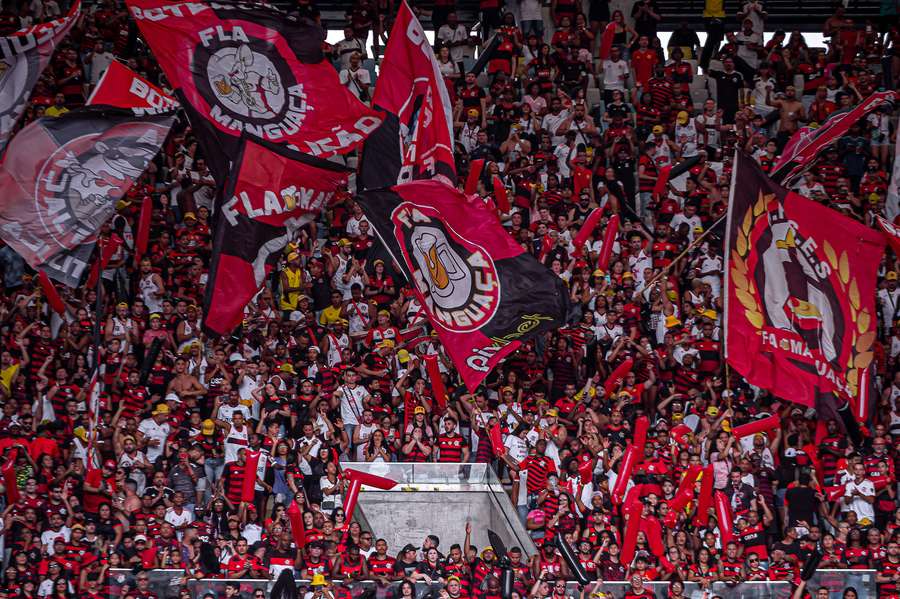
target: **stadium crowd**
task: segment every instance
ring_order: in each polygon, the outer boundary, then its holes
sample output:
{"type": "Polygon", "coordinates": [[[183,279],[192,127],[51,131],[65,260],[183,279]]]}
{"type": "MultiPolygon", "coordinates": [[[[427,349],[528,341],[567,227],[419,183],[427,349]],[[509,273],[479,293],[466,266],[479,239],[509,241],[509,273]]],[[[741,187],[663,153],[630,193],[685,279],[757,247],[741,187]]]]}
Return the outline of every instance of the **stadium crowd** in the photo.
{"type": "MultiPolygon", "coordinates": [[[[802,33],[779,31],[763,44],[766,11],[756,0],[729,16],[711,2],[706,9],[731,27],[705,49],[688,26],[663,22],[654,0],[590,3],[520,0],[513,15],[496,0],[482,0],[479,32],[459,20],[451,1],[437,0],[426,15],[436,28],[437,58],[452,99],[460,173],[473,158],[488,161],[478,193],[492,195],[492,174],[500,174],[514,201],[503,221],[512,236],[567,282],[571,301],[568,324],[517,352],[472,393],[460,385],[408,286],[373,252],[373,231],[349,190],[285,249],[280,269],[249,306],[242,326],[228,338],[208,339],[201,332],[215,183],[183,118],[152,167],[129,192],[102,233],[126,239],[102,275],[102,314],[93,287],[64,292],[69,311],[64,321],[49,310],[32,271],[6,246],[0,247],[3,288],[0,298],[0,436],[6,497],[19,496],[2,510],[3,598],[96,599],[110,592],[107,573],[116,567],[136,570],[136,587],[116,590],[125,598],[151,599],[147,570],[183,568],[186,578],[275,578],[285,567],[314,582],[310,597],[332,597],[329,580],[432,581],[443,583],[442,598],[499,597],[497,557],[491,548],[470,546],[471,524],[459,522],[462,546],[427,537],[421,546],[393,547],[345,519],[340,462],[493,462],[540,553],[529,560],[512,551],[516,597],[563,598],[569,570],[551,541],[560,534],[572,543],[587,574],[602,581],[631,581],[627,597],[651,597],[645,581],[670,581],[670,596],[679,598],[683,582],[799,581],[799,571],[814,548],[823,554],[820,568],[876,569],[880,597],[900,597],[900,511],[897,504],[896,445],[900,431],[900,293],[895,256],[889,253],[879,268],[876,404],[862,443],[853,443],[841,424],[745,383],[724,365],[722,354],[723,267],[721,226],[731,186],[731,157],[736,147],[750,152],[767,171],[795,130],[850,108],[877,89],[891,89],[900,71],[900,30],[890,9],[879,23],[854,22],[840,7],[824,23],[828,48],[809,48],[802,33]],[[704,527],[694,523],[695,501],[662,530],[662,556],[641,531],[633,561],[620,560],[624,521],[610,494],[637,418],[650,418],[650,434],[633,480],[643,484],[643,518],[663,522],[682,476],[692,465],[713,466],[714,484],[731,502],[735,540],[723,546],[714,509],[704,527]],[[90,464],[86,415],[90,363],[97,357],[102,365],[101,417],[90,464]],[[264,450],[266,467],[252,504],[240,502],[246,448],[264,450]],[[149,254],[135,264],[130,243],[141,202],[154,202],[149,254]],[[444,411],[434,399],[422,358],[437,353],[451,400],[444,411]],[[594,207],[605,212],[584,254],[573,258],[572,237],[594,207]],[[622,219],[607,271],[596,268],[605,222],[615,213],[622,219]],[[770,415],[781,416],[782,428],[736,441],[731,428],[770,415]],[[296,549],[285,510],[293,497],[302,506],[308,545],[296,549]],[[698,163],[661,194],[653,193],[661,169],[693,157],[698,163]],[[500,41],[482,74],[466,72],[491,30],[500,41]],[[599,38],[610,20],[617,24],[609,58],[598,59],[599,38]],[[507,453],[496,459],[486,431],[499,421],[507,453]],[[634,365],[620,384],[605,388],[610,373],[627,359],[634,365]],[[151,364],[145,358],[157,338],[162,348],[151,364]],[[100,324],[99,356],[94,356],[93,329],[100,324]],[[675,29],[664,49],[656,32],[675,29]],[[589,477],[578,466],[594,464],[589,477]]],[[[118,58],[155,83],[166,85],[121,2],[93,3],[38,82],[25,120],[57,115],[82,105],[105,68],[118,58]]],[[[800,192],[865,223],[885,211],[895,131],[888,108],[862,120],[800,181],[800,192]]],[[[342,81],[366,102],[374,90],[369,33],[383,49],[395,7],[390,2],[358,0],[348,14],[344,38],[329,48],[342,81]]],[[[1,33],[61,14],[57,0],[34,0],[0,10],[1,33]]],[[[298,0],[294,12],[317,18],[312,0],[298,0]]],[[[398,596],[415,593],[404,581],[398,596]]]]}

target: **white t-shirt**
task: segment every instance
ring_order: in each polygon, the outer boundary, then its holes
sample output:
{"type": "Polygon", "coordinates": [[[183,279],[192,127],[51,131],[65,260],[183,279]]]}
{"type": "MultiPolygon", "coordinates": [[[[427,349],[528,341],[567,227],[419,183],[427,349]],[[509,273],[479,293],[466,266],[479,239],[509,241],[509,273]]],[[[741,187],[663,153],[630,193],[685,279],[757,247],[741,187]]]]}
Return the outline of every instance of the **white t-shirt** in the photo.
{"type": "MultiPolygon", "coordinates": [[[[363,221],[369,222],[365,215],[361,215],[360,217],[352,216],[348,218],[346,226],[346,231],[348,235],[354,237],[359,236],[360,232],[360,223],[363,221]]],[[[370,229],[371,231],[371,223],[369,223],[370,229]]]]}
{"type": "MultiPolygon", "coordinates": [[[[859,520],[868,519],[873,523],[875,518],[874,506],[857,495],[849,504],[845,504],[848,509],[855,512],[859,520]]],[[[850,497],[854,490],[858,490],[863,495],[871,497],[875,497],[875,491],[874,484],[869,479],[863,479],[862,483],[856,483],[853,479],[846,483],[845,488],[844,497],[850,497]]]]}
{"type": "Polygon", "coordinates": [[[341,400],[341,417],[345,425],[358,425],[364,409],[364,402],[368,399],[370,395],[366,389],[361,385],[357,385],[352,389],[347,385],[342,385],[338,388],[342,391],[341,400]]]}
{"type": "MultiPolygon", "coordinates": [[[[451,28],[449,24],[444,24],[439,29],[436,36],[439,41],[446,43],[454,43],[467,40],[469,36],[467,29],[463,24],[457,24],[456,28],[451,28]]],[[[456,62],[462,61],[466,54],[467,47],[462,45],[449,48],[451,61],[456,62]]]]}
{"type": "Polygon", "coordinates": [[[361,99],[362,89],[371,84],[371,79],[369,71],[361,67],[352,72],[349,68],[341,69],[339,76],[341,84],[348,88],[358,99],[361,99]]]}
{"type": "Polygon", "coordinates": [[[70,538],[70,530],[67,526],[62,526],[59,531],[48,530],[43,532],[41,535],[41,544],[47,547],[48,555],[54,555],[54,543],[55,539],[61,536],[68,542],[70,538]]]}
{"type": "Polygon", "coordinates": [[[571,176],[571,170],[568,161],[577,151],[576,147],[571,148],[563,142],[554,149],[554,155],[556,158],[560,176],[563,178],[567,178],[571,176]]]}
{"type": "MultiPolygon", "coordinates": [[[[188,524],[195,519],[191,510],[183,508],[180,514],[176,513],[174,507],[169,507],[166,511],[164,520],[176,528],[183,525],[188,524]]],[[[177,530],[177,535],[179,539],[183,536],[183,531],[177,530]]]]}
{"type": "Polygon", "coordinates": [[[366,53],[365,46],[365,42],[356,38],[346,39],[346,38],[339,41],[335,46],[335,48],[338,54],[341,68],[346,70],[350,65],[350,58],[354,52],[358,52],[363,58],[366,53]]]}
{"type": "Polygon", "coordinates": [[[146,454],[148,461],[153,462],[162,454],[165,448],[165,443],[171,429],[168,423],[157,424],[152,418],[148,418],[141,421],[138,428],[139,432],[149,439],[155,439],[159,441],[158,445],[155,447],[148,445],[146,448],[146,454]]]}
{"type": "Polygon", "coordinates": [[[628,63],[620,58],[618,61],[604,60],[602,64],[603,72],[603,79],[604,89],[625,91],[625,82],[630,72],[628,63]]]}
{"type": "Polygon", "coordinates": [[[688,237],[690,241],[694,241],[694,227],[702,227],[702,222],[698,215],[695,215],[691,217],[687,217],[682,213],[678,213],[673,218],[670,224],[673,231],[677,231],[681,224],[685,223],[689,225],[688,237]]]}
{"type": "Polygon", "coordinates": [[[762,45],[762,34],[754,32],[748,35],[742,32],[735,34],[735,40],[739,43],[737,52],[737,56],[741,58],[750,66],[754,69],[758,67],[760,60],[759,56],[756,51],[749,48],[747,44],[753,44],[762,45]]]}
{"type": "Polygon", "coordinates": [[[563,122],[568,118],[569,114],[567,110],[561,110],[559,114],[555,115],[551,112],[546,114],[543,118],[542,123],[542,129],[551,134],[551,142],[555,145],[562,143],[564,140],[564,136],[558,135],[557,132],[563,122]]]}

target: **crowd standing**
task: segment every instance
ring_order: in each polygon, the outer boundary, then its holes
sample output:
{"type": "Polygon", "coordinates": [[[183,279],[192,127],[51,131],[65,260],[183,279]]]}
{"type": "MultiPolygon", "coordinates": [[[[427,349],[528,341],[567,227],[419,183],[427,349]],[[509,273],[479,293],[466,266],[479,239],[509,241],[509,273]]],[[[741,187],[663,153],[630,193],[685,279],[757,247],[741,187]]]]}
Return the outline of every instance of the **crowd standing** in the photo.
{"type": "MultiPolygon", "coordinates": [[[[497,0],[482,0],[479,31],[460,21],[452,1],[436,0],[426,16],[436,29],[436,55],[453,103],[459,172],[474,158],[487,160],[478,192],[488,199],[497,173],[510,191],[514,208],[502,218],[511,235],[566,282],[572,302],[567,324],[512,354],[477,390],[463,388],[405,281],[373,252],[373,230],[348,190],[286,248],[278,271],[246,309],[245,321],[229,338],[209,339],[201,332],[215,184],[190,127],[182,118],[154,163],[121,201],[101,236],[119,235],[126,241],[101,275],[102,313],[96,313],[96,288],[63,292],[70,312],[62,320],[47,307],[33,272],[7,246],[0,246],[0,436],[5,488],[16,485],[19,499],[4,506],[2,521],[3,570],[0,597],[97,598],[110,592],[110,569],[134,569],[136,586],[114,589],[125,598],[152,599],[147,572],[155,568],[184,569],[184,578],[274,578],[285,568],[313,581],[310,597],[333,597],[329,579],[399,581],[398,596],[410,597],[414,580],[441,583],[441,598],[498,597],[500,582],[495,551],[470,544],[471,524],[459,522],[465,543],[448,546],[432,535],[419,546],[391,547],[343,513],[341,462],[493,462],[540,553],[531,559],[511,550],[516,596],[563,599],[571,573],[551,541],[562,534],[591,578],[630,582],[627,597],[652,597],[644,582],[670,581],[669,596],[680,597],[686,582],[799,581],[799,572],[813,550],[823,553],[821,568],[876,569],[880,597],[900,597],[900,511],[897,506],[896,443],[900,430],[900,296],[895,255],[888,253],[879,268],[876,406],[862,443],[853,443],[840,424],[746,383],[722,361],[722,237],[710,229],[727,210],[733,150],[745,150],[767,171],[794,131],[849,109],[877,89],[893,89],[900,67],[900,30],[889,6],[879,22],[856,22],[838,8],[823,24],[828,46],[811,49],[800,32],[778,31],[764,44],[765,6],[752,0],[731,16],[712,0],[705,7],[713,43],[703,47],[687,24],[665,23],[653,0],[517,2],[508,13],[497,0]],[[682,476],[692,465],[713,466],[714,484],[730,500],[735,540],[723,546],[714,511],[702,528],[694,523],[695,501],[662,530],[663,554],[640,532],[633,560],[620,559],[625,522],[610,493],[638,416],[650,419],[650,435],[632,482],[642,484],[643,518],[663,522],[682,476]],[[154,203],[150,250],[135,262],[132,235],[142,202],[154,203]],[[101,363],[100,423],[90,441],[86,398],[93,361],[101,363]],[[264,451],[254,502],[240,502],[247,449],[264,451]],[[450,399],[445,410],[435,401],[423,362],[428,354],[437,354],[450,399]],[[731,428],[771,414],[781,416],[781,429],[736,441],[731,428]],[[697,157],[691,172],[660,194],[653,190],[663,167],[697,157]],[[574,258],[573,235],[595,207],[604,214],[584,252],[574,258]],[[614,213],[621,218],[608,269],[596,268],[605,224],[614,213]],[[295,546],[285,508],[294,499],[302,507],[307,543],[301,551],[295,546]],[[467,72],[478,48],[495,31],[500,41],[483,74],[467,72]],[[497,460],[486,430],[500,424],[507,453],[497,460]],[[627,359],[634,365],[620,384],[608,386],[608,375],[627,359]],[[610,56],[597,56],[607,23],[615,23],[610,56]],[[664,49],[657,32],[675,29],[664,49]]],[[[24,122],[78,108],[111,60],[119,59],[152,81],[166,85],[121,2],[92,3],[36,85],[24,122]]],[[[895,131],[890,107],[862,119],[797,184],[800,192],[869,225],[885,208],[895,131]]],[[[390,0],[354,2],[342,40],[329,48],[343,84],[367,102],[377,82],[365,64],[383,49],[396,8],[390,0]]],[[[34,0],[0,10],[0,34],[63,14],[57,0],[34,0]]],[[[297,0],[293,13],[319,18],[312,0],[297,0]]]]}

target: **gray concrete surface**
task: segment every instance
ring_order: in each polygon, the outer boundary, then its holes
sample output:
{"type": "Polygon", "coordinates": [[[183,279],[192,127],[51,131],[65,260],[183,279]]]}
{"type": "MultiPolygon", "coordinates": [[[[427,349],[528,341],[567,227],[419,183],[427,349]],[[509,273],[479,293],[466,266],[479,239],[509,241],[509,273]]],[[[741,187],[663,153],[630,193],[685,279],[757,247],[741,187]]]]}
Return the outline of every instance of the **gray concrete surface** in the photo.
{"type": "Polygon", "coordinates": [[[408,543],[420,548],[427,534],[436,534],[440,539],[440,550],[446,554],[452,544],[464,542],[466,521],[472,521],[472,543],[481,549],[489,544],[486,533],[488,527],[498,534],[508,547],[519,546],[530,556],[536,550],[516,517],[516,513],[506,494],[491,493],[485,485],[465,485],[472,490],[440,490],[430,485],[426,489],[411,491],[364,491],[360,494],[359,505],[376,537],[386,538],[392,554],[408,543]],[[500,505],[505,500],[506,506],[500,505]]]}

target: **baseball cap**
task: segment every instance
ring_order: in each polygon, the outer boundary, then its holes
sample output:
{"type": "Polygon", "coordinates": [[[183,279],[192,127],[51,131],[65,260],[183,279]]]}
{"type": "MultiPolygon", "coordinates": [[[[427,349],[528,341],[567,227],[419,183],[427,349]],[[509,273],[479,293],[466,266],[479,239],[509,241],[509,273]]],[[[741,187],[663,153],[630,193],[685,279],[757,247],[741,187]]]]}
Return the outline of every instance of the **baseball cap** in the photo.
{"type": "Polygon", "coordinates": [[[652,129],[652,133],[657,134],[662,134],[664,130],[663,127],[659,125],[655,125],[652,129]]]}
{"type": "Polygon", "coordinates": [[[676,121],[677,123],[682,125],[687,123],[689,119],[689,114],[685,111],[681,111],[677,114],[676,121]]]}
{"type": "Polygon", "coordinates": [[[894,281],[898,280],[898,276],[897,272],[893,271],[889,271],[885,276],[886,280],[893,281],[894,281]]]}

